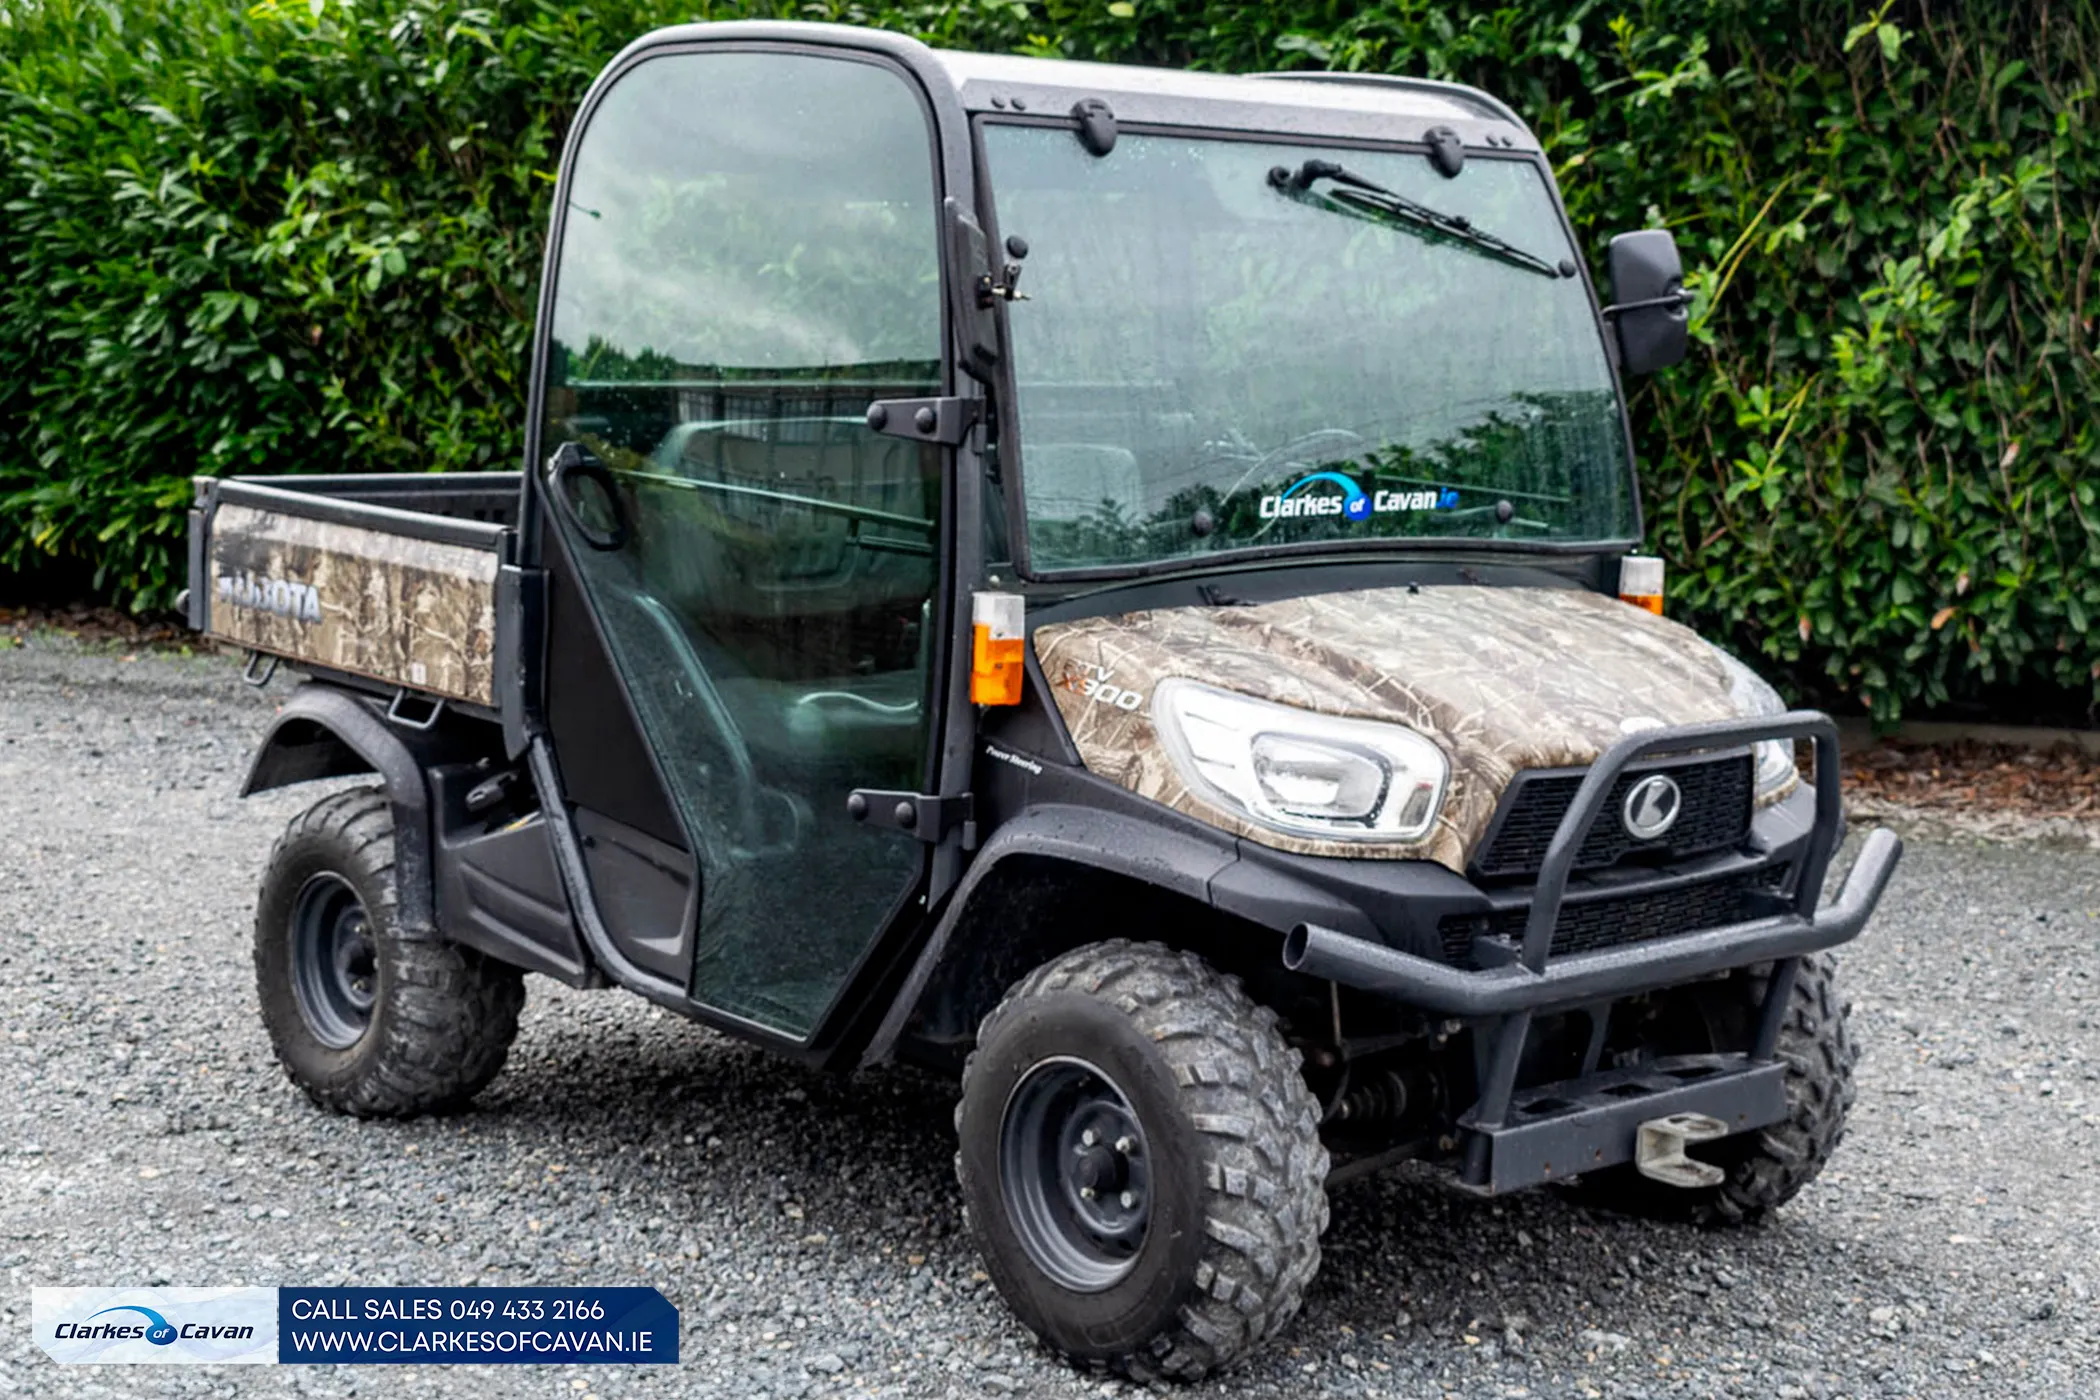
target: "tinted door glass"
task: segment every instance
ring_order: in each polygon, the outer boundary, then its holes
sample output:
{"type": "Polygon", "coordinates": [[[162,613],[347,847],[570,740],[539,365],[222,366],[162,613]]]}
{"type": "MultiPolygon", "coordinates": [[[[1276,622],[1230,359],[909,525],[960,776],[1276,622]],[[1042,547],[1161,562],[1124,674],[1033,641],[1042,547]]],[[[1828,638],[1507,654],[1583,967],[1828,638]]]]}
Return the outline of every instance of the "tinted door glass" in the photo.
{"type": "Polygon", "coordinates": [[[619,81],[593,115],[570,180],[553,318],[543,457],[564,441],[581,442],[609,471],[578,494],[588,532],[619,547],[591,548],[571,521],[561,522],[576,566],[698,858],[701,898],[692,990],[699,1000],[793,1037],[808,1034],[923,868],[919,845],[853,825],[844,810],[853,787],[918,788],[925,770],[940,453],[870,432],[863,417],[870,400],[940,392],[940,311],[931,128],[905,79],[876,64],[796,53],[709,53],[651,59],[619,81]]]}

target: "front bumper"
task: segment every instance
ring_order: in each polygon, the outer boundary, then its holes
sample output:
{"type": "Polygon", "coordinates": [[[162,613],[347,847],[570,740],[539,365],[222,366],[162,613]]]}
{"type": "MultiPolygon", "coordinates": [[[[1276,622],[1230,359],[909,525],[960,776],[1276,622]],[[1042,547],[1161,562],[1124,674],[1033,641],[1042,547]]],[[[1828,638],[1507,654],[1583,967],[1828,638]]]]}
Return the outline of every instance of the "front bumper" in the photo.
{"type": "Polygon", "coordinates": [[[1519,1011],[1546,1011],[1651,991],[1746,965],[1796,957],[1837,946],[1857,936],[1876,907],[1902,853],[1901,839],[1880,827],[1868,834],[1834,904],[1808,915],[1793,911],[1737,924],[1551,960],[1535,970],[1523,960],[1480,971],[1469,971],[1310,924],[1301,924],[1286,937],[1283,961],[1292,969],[1363,990],[1388,994],[1428,1013],[1465,1018],[1500,1016],[1519,1011]]]}
{"type": "Polygon", "coordinates": [[[1593,765],[1553,835],[1532,895],[1521,947],[1476,941],[1477,969],[1459,967],[1304,921],[1284,940],[1283,961],[1292,970],[1400,1000],[1428,1014],[1472,1020],[1484,1050],[1479,1098],[1458,1121],[1466,1136],[1461,1182],[1484,1193],[1510,1190],[1631,1162],[1640,1124],[1682,1113],[1705,1114],[1742,1133],[1779,1120],[1788,1112],[1784,1069],[1774,1051],[1801,958],[1856,937],[1877,906],[1901,856],[1901,840],[1885,828],[1869,832],[1834,904],[1818,907],[1825,874],[1844,829],[1835,723],[1821,713],[1797,712],[1783,716],[1644,732],[1615,744],[1593,765]],[[1575,857],[1625,767],[1651,755],[1705,750],[1770,739],[1805,739],[1815,747],[1815,817],[1791,896],[1749,920],[1588,952],[1551,956],[1575,857]],[[1734,1053],[1680,1057],[1629,1070],[1601,1070],[1592,1063],[1577,1080],[1518,1088],[1517,1079],[1535,1015],[1608,1002],[1757,964],[1772,965],[1753,1045],[1734,1053]]]}
{"type": "Polygon", "coordinates": [[[1797,712],[1782,716],[1646,731],[1621,741],[1598,758],[1571,803],[1547,850],[1532,896],[1521,949],[1498,965],[1468,970],[1308,922],[1297,925],[1286,937],[1282,959],[1288,968],[1365,991],[1390,995],[1428,1013],[1472,1019],[1551,1010],[1649,991],[1750,964],[1788,959],[1836,946],[1857,936],[1875,909],[1900,857],[1901,840],[1885,828],[1869,833],[1834,905],[1818,909],[1823,879],[1843,829],[1837,736],[1834,721],[1819,713],[1797,712]],[[1739,923],[1557,958],[1549,956],[1576,854],[1624,768],[1651,755],[1735,746],[1764,739],[1811,739],[1816,754],[1815,823],[1804,852],[1789,908],[1739,923]]]}

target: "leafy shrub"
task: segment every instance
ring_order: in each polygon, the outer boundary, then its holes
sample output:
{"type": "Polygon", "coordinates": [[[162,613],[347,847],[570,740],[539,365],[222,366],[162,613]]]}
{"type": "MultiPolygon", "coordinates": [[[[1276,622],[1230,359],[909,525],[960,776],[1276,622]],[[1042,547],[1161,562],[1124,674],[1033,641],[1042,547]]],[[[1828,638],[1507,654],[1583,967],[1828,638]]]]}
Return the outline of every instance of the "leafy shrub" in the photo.
{"type": "Polygon", "coordinates": [[[0,357],[0,564],[22,567],[36,551],[93,555],[98,586],[130,607],[165,606],[178,582],[183,511],[195,473],[512,468],[551,173],[570,112],[596,70],[628,38],[659,21],[661,6],[518,4],[497,10],[442,3],[224,6],[141,0],[31,0],[6,11],[0,64],[0,357]]]}
{"type": "MultiPolygon", "coordinates": [[[[2083,708],[2100,696],[2100,528],[2092,283],[2100,248],[2100,144],[2091,127],[2100,33],[2094,0],[1843,10],[1805,0],[1546,0],[1527,6],[1396,0],[1372,8],[1315,0],[1254,6],[1211,0],[966,0],[881,7],[821,0],[782,11],[911,31],[935,44],[1246,71],[1303,67],[1404,72],[1480,83],[1525,113],[1545,142],[1596,267],[1609,233],[1657,223],[1677,230],[1697,297],[1693,359],[1635,394],[1651,546],[1672,561],[1675,612],[1792,676],[1796,689],[1891,717],[2015,694],[2083,708]]],[[[768,7],[615,0],[574,8],[546,0],[320,0],[231,8],[219,0],[0,0],[0,568],[55,554],[95,559],[100,588],[134,608],[164,605],[176,584],[181,507],[192,472],[482,468],[514,465],[547,199],[561,134],[589,78],[628,38],[666,20],[767,12],[768,7]]]]}

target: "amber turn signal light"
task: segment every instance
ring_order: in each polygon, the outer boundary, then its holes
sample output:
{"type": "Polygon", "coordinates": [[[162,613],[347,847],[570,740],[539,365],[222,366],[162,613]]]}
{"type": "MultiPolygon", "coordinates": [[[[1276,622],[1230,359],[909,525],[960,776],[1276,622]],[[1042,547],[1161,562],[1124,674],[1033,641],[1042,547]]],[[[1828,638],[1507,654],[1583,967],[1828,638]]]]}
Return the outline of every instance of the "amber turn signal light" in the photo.
{"type": "Polygon", "coordinates": [[[1019,595],[987,592],[973,594],[973,644],[971,686],[971,701],[985,705],[1018,705],[1021,699],[1024,670],[1025,632],[1023,622],[1023,600],[1019,595]]]}
{"type": "Polygon", "coordinates": [[[1621,600],[1660,616],[1664,613],[1665,563],[1657,557],[1627,556],[1620,561],[1619,594],[1621,600]]]}

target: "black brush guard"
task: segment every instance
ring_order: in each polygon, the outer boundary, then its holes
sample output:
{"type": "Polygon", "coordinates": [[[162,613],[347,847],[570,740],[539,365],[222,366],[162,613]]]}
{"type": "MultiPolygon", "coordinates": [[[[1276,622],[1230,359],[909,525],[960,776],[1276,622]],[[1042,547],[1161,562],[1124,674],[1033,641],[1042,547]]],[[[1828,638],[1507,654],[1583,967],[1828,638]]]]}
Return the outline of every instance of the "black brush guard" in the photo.
{"type": "Polygon", "coordinates": [[[1467,1133],[1462,1182],[1481,1191],[1501,1192],[1632,1161],[1639,1124],[1686,1111],[1717,1118],[1739,1133],[1785,1116],[1784,1069],[1773,1054],[1801,957],[1854,939],[1878,904],[1902,852],[1901,840],[1885,828],[1869,832],[1834,904],[1818,909],[1822,884],[1843,829],[1837,729],[1828,715],[1794,711],[1786,715],[1644,731],[1617,742],[1593,764],[1560,823],[1542,862],[1520,950],[1495,966],[1469,971],[1317,926],[1301,923],[1286,938],[1282,960],[1293,970],[1401,1000],[1430,1014],[1473,1020],[1490,1047],[1478,1102],[1459,1121],[1467,1133]],[[1814,744],[1816,819],[1788,908],[1735,924],[1555,959],[1550,952],[1576,855],[1623,770],[1643,758],[1774,740],[1804,740],[1814,744]],[[1748,1053],[1690,1056],[1518,1091],[1516,1079],[1533,1018],[1540,1013],[1586,1007],[1759,963],[1774,963],[1754,1042],[1748,1053]]]}

